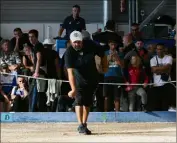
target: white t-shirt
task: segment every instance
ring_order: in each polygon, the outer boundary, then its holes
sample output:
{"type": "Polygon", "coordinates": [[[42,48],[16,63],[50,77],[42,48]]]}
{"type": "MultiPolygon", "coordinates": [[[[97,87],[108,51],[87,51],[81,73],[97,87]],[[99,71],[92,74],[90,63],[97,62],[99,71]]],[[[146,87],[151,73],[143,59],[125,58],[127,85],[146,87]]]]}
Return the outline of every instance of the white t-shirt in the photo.
{"type": "MultiPolygon", "coordinates": [[[[172,65],[172,57],[168,55],[166,55],[162,58],[160,58],[157,56],[158,61],[159,65],[159,66],[163,66],[168,64],[172,65]]],[[[153,75],[154,82],[154,86],[162,86],[165,84],[163,83],[161,82],[165,82],[161,80],[161,75],[157,75],[155,72],[153,75]]],[[[157,63],[156,56],[154,56],[150,61],[151,67],[158,66],[157,63]]],[[[170,75],[168,81],[171,81],[170,75]]]]}

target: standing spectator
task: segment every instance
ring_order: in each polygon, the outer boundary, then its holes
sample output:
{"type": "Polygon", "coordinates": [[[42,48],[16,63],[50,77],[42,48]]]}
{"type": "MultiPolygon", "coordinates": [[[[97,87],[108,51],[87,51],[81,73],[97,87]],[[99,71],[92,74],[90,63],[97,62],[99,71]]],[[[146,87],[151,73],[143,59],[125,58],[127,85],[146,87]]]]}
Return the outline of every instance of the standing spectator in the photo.
{"type": "Polygon", "coordinates": [[[76,30],[76,31],[80,31],[81,32],[82,30],[86,30],[86,26],[85,21],[82,17],[79,16],[81,10],[79,5],[74,5],[72,8],[72,15],[69,16],[65,18],[65,19],[59,31],[59,36],[60,38],[65,28],[66,30],[66,34],[64,38],[68,40],[69,40],[70,33],[76,30]]]}
{"type": "MultiPolygon", "coordinates": [[[[44,48],[43,44],[38,41],[38,36],[39,34],[37,30],[34,29],[29,31],[29,38],[30,42],[33,46],[32,51],[33,49],[34,55],[34,72],[33,77],[46,77],[46,61],[44,52],[44,48]]],[[[35,98],[30,97],[30,102],[31,100],[31,98],[36,100],[38,99],[36,106],[38,105],[38,108],[40,112],[44,112],[47,111],[46,100],[47,102],[46,94],[46,90],[47,82],[45,80],[41,80],[37,79],[38,80],[33,80],[33,83],[30,85],[35,85],[35,82],[37,82],[37,97],[34,93],[35,98]]],[[[36,102],[35,100],[34,102],[36,102]]]]}
{"type": "Polygon", "coordinates": [[[14,36],[11,40],[10,42],[11,44],[11,50],[18,52],[22,50],[23,50],[23,46],[25,43],[29,43],[28,34],[22,32],[21,28],[15,28],[14,31],[14,36]]]}
{"type": "MultiPolygon", "coordinates": [[[[109,67],[107,72],[105,73],[104,82],[109,83],[122,83],[123,81],[122,69],[123,67],[123,57],[120,56],[118,51],[116,50],[118,43],[118,41],[116,41],[110,40],[109,43],[110,50],[106,52],[108,63],[108,67],[109,67]]],[[[113,100],[114,102],[116,112],[120,110],[120,101],[121,91],[121,87],[118,88],[117,85],[104,85],[104,112],[111,111],[111,104],[113,100]],[[113,96],[115,97],[112,97],[113,96]]]]}
{"type": "Polygon", "coordinates": [[[142,83],[144,84],[142,88],[141,86],[129,85],[127,86],[126,91],[128,91],[129,105],[129,111],[132,111],[130,112],[137,110],[135,109],[136,101],[136,95],[140,96],[141,98],[142,105],[142,109],[145,110],[147,102],[147,95],[144,89],[147,87],[148,81],[148,77],[145,72],[141,65],[141,59],[137,56],[132,56],[131,61],[131,65],[128,69],[128,76],[126,82],[128,84],[135,84],[142,83]]]}
{"type": "Polygon", "coordinates": [[[117,48],[123,45],[122,42],[122,37],[118,35],[115,31],[115,24],[116,24],[114,20],[108,20],[105,27],[105,31],[104,32],[100,32],[92,34],[92,37],[94,41],[108,45],[109,40],[112,40],[112,38],[116,39],[117,43],[117,48]]]}
{"type": "Polygon", "coordinates": [[[165,111],[167,111],[169,107],[169,104],[171,104],[171,101],[176,101],[175,92],[175,88],[169,83],[162,83],[165,82],[171,81],[170,73],[172,64],[172,57],[164,54],[164,45],[162,44],[157,44],[157,56],[155,56],[151,59],[150,64],[151,62],[151,67],[153,74],[154,86],[150,91],[149,89],[148,98],[148,110],[165,111]]]}
{"type": "Polygon", "coordinates": [[[60,65],[59,63],[60,59],[58,53],[54,50],[52,50],[54,43],[51,39],[45,39],[45,41],[43,43],[45,50],[44,48],[46,61],[47,70],[47,74],[48,78],[60,79],[61,77],[60,69],[60,65]]]}
{"type": "Polygon", "coordinates": [[[147,47],[149,59],[153,58],[156,54],[156,44],[149,44],[147,47]]]}
{"type": "Polygon", "coordinates": [[[12,72],[18,72],[20,69],[21,64],[21,60],[17,52],[11,51],[10,50],[10,41],[8,40],[2,40],[0,45],[2,49],[0,57],[0,62],[2,63],[6,63],[8,65],[8,69],[12,72]]]}
{"type": "Polygon", "coordinates": [[[131,33],[129,35],[133,38],[131,39],[135,42],[139,40],[142,40],[142,34],[139,30],[139,24],[135,23],[134,22],[131,26],[131,33]]]}
{"type": "Polygon", "coordinates": [[[98,83],[98,73],[96,68],[95,59],[95,55],[98,55],[102,57],[104,56],[104,53],[100,47],[96,49],[87,45],[82,42],[83,40],[82,35],[79,31],[75,31],[71,33],[70,37],[72,46],[67,49],[65,55],[65,64],[67,69],[69,82],[71,87],[71,91],[67,94],[72,98],[75,98],[75,105],[76,103],[75,109],[79,124],[80,124],[78,128],[79,133],[86,134],[91,134],[91,132],[87,127],[87,120],[89,113],[90,106],[92,105],[93,95],[98,83]]]}
{"type": "Polygon", "coordinates": [[[28,112],[29,103],[28,98],[28,87],[27,83],[23,77],[18,77],[17,80],[17,87],[14,87],[12,90],[11,97],[13,105],[13,111],[18,112],[28,112]]]}

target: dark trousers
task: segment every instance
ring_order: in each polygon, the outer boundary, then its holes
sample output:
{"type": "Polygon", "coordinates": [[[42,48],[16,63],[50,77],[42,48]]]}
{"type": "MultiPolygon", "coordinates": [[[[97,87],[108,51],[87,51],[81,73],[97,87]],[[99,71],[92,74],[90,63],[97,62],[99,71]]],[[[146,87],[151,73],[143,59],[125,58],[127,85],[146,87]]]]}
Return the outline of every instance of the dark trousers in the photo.
{"type": "Polygon", "coordinates": [[[148,91],[147,108],[147,110],[154,111],[168,111],[169,106],[175,106],[176,108],[176,94],[175,87],[171,84],[167,83],[169,84],[166,84],[162,86],[150,88],[148,91]]]}
{"type": "Polygon", "coordinates": [[[13,110],[16,112],[28,112],[29,101],[28,98],[29,97],[21,98],[21,96],[16,96],[14,100],[13,106],[13,110]]]}
{"type": "Polygon", "coordinates": [[[47,100],[46,93],[44,92],[37,92],[36,81],[36,79],[32,79],[30,86],[29,93],[29,111],[32,112],[37,112],[35,111],[43,112],[47,112],[47,106],[46,104],[47,100]]]}

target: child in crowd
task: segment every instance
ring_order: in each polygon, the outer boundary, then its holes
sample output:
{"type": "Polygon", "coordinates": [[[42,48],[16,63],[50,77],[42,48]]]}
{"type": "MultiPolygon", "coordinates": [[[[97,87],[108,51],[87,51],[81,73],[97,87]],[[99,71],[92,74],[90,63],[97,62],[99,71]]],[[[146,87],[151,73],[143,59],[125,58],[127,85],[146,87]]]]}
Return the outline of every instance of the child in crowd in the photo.
{"type": "Polygon", "coordinates": [[[141,97],[142,106],[142,110],[146,110],[145,109],[147,102],[147,95],[145,91],[145,89],[147,86],[149,79],[148,81],[148,77],[143,69],[141,65],[141,59],[137,56],[132,56],[131,61],[131,65],[128,69],[128,76],[126,82],[128,84],[133,84],[144,83],[144,85],[142,86],[132,85],[128,85],[126,89],[127,92],[128,90],[129,107],[129,111],[135,111],[136,97],[139,96],[141,97]]]}

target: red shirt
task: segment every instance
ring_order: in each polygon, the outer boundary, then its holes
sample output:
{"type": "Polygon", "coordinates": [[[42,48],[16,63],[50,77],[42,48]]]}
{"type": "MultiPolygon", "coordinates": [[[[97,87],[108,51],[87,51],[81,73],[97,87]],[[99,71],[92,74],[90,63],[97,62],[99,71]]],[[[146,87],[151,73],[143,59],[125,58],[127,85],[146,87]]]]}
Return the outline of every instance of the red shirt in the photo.
{"type": "Polygon", "coordinates": [[[129,83],[136,83],[134,84],[142,82],[140,81],[142,76],[142,79],[143,77],[144,83],[148,83],[149,80],[148,77],[145,72],[142,68],[131,67],[128,69],[129,79],[129,83]]]}

